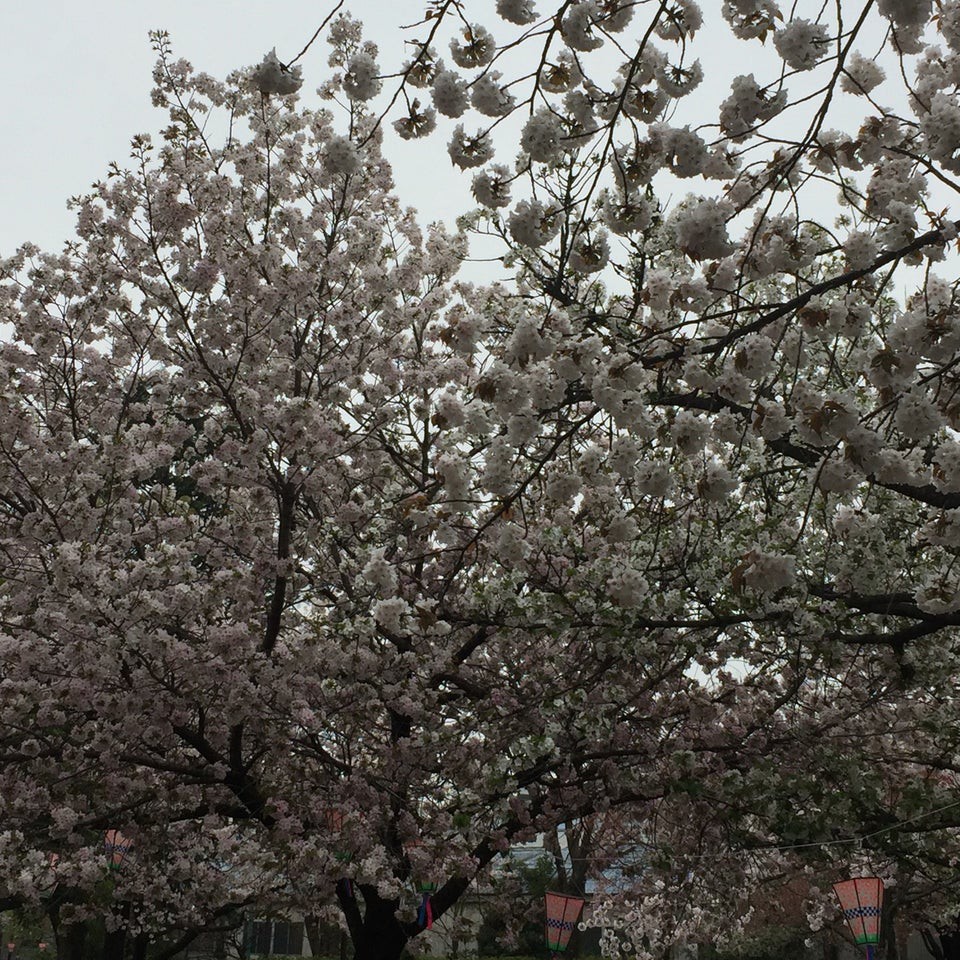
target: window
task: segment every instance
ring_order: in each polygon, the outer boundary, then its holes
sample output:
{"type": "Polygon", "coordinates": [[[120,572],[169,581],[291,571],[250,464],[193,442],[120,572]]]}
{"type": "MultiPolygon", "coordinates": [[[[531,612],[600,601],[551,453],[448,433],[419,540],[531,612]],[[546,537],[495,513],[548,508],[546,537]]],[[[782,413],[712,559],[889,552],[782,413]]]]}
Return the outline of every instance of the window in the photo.
{"type": "Polygon", "coordinates": [[[300,956],[303,950],[303,923],[294,923],[278,922],[273,924],[273,954],[300,956]]]}
{"type": "Polygon", "coordinates": [[[248,952],[253,955],[267,956],[274,955],[302,956],[304,932],[303,924],[279,921],[256,921],[248,924],[247,935],[248,952]]]}

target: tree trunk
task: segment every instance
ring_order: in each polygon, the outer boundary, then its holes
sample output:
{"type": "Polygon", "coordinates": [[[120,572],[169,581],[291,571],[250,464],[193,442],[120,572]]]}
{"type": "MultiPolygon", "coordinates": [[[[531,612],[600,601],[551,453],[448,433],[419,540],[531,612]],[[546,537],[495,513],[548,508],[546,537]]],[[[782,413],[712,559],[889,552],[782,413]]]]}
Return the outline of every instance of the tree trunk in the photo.
{"type": "Polygon", "coordinates": [[[303,922],[307,940],[312,957],[316,957],[320,956],[321,948],[319,921],[317,917],[313,915],[306,915],[303,922]]]}
{"type": "Polygon", "coordinates": [[[946,932],[939,931],[939,941],[942,954],[942,960],[960,960],[960,929],[946,932]]]}
{"type": "Polygon", "coordinates": [[[900,945],[894,923],[891,918],[891,922],[886,927],[880,947],[875,949],[875,954],[887,960],[900,960],[900,945]]]}
{"type": "Polygon", "coordinates": [[[930,955],[935,960],[945,960],[943,953],[941,936],[926,928],[921,928],[920,933],[925,947],[930,955]]]}
{"type": "Polygon", "coordinates": [[[65,925],[57,924],[54,929],[58,960],[86,960],[86,945],[88,930],[86,923],[81,922],[65,925]]]}
{"type": "Polygon", "coordinates": [[[375,888],[361,885],[365,909],[362,918],[355,912],[352,918],[351,931],[354,947],[354,960],[399,960],[409,936],[395,915],[400,904],[395,900],[384,901],[378,896],[375,888]]]}
{"type": "Polygon", "coordinates": [[[132,956],[132,960],[146,960],[147,956],[148,940],[147,935],[142,932],[137,934],[133,941],[132,956]]]}
{"type": "Polygon", "coordinates": [[[103,960],[124,960],[128,933],[126,924],[131,914],[131,906],[129,902],[122,902],[115,911],[115,916],[119,923],[115,930],[106,929],[102,956],[103,960]]]}
{"type": "Polygon", "coordinates": [[[354,946],[354,960],[399,960],[408,939],[396,922],[370,922],[365,919],[363,933],[354,946]]]}
{"type": "Polygon", "coordinates": [[[103,960],[124,960],[125,947],[126,941],[126,930],[123,926],[113,931],[107,931],[104,939],[103,960]]]}

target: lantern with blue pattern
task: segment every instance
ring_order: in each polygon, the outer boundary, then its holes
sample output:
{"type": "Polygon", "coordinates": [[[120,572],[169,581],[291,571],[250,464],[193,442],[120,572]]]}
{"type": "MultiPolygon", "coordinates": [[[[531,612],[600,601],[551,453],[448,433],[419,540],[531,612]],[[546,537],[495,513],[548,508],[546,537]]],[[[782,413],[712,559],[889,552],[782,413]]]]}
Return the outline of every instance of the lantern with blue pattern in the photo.
{"type": "Polygon", "coordinates": [[[109,859],[111,870],[118,870],[126,859],[131,850],[133,845],[131,840],[122,834],[118,829],[105,830],[104,843],[106,853],[109,859]]]}
{"type": "Polygon", "coordinates": [[[833,885],[834,891],[839,899],[842,911],[856,943],[866,948],[867,960],[873,960],[875,947],[880,943],[881,918],[883,894],[883,881],[876,877],[860,877],[843,881],[833,885]]]}
{"type": "Polygon", "coordinates": [[[571,936],[585,902],[582,898],[569,896],[563,894],[548,892],[546,896],[546,945],[555,955],[564,952],[567,948],[571,936]]]}

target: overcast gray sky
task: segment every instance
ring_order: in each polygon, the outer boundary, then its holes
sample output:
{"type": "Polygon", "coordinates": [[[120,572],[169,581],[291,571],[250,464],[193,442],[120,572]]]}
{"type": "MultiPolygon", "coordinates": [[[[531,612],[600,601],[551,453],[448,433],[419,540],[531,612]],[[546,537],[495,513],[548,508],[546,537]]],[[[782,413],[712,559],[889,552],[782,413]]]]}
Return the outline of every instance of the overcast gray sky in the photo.
{"type": "MultiPolygon", "coordinates": [[[[105,174],[108,162],[128,159],[130,138],[137,132],[155,132],[163,126],[163,115],[149,104],[153,58],[147,31],[158,27],[170,32],[175,54],[188,59],[197,69],[222,77],[235,68],[256,63],[274,45],[282,61],[291,59],[301,50],[333,4],[332,0],[272,0],[163,0],[159,4],[128,0],[41,0],[15,3],[5,0],[0,85],[4,93],[3,150],[0,155],[0,256],[9,255],[22,241],[31,240],[46,249],[58,249],[72,231],[73,216],[64,205],[69,196],[87,191],[91,183],[105,174]]],[[[465,208],[469,178],[451,169],[443,137],[389,151],[402,200],[420,209],[425,222],[465,208]]],[[[397,66],[403,58],[400,25],[421,18],[427,5],[421,0],[348,0],[347,6],[367,24],[366,34],[382,47],[383,67],[397,66]]],[[[318,102],[312,91],[329,73],[326,43],[318,40],[303,59],[306,102],[318,102]]]]}
{"type": "MultiPolygon", "coordinates": [[[[58,249],[72,232],[73,215],[65,207],[67,197],[87,191],[91,183],[105,174],[109,161],[126,162],[133,134],[160,130],[165,117],[149,103],[153,57],[147,31],[158,27],[170,32],[175,54],[191,61],[197,69],[221,77],[236,68],[255,64],[274,45],[282,61],[289,61],[300,51],[337,0],[165,0],[151,4],[135,0],[2,0],[5,15],[0,66],[0,88],[4,93],[4,149],[0,153],[0,256],[9,254],[28,239],[47,249],[58,249]]],[[[469,190],[471,175],[453,169],[446,152],[446,132],[422,141],[388,143],[386,153],[393,166],[400,200],[419,209],[422,222],[452,217],[472,205],[469,190]]],[[[731,44],[724,29],[714,29],[720,2],[709,0],[702,5],[708,21],[693,42],[693,56],[702,59],[707,79],[672,118],[675,124],[704,122],[729,90],[730,75],[749,71],[773,80],[779,69],[769,44],[731,44]]],[[[403,40],[423,36],[423,29],[401,33],[399,26],[422,18],[427,0],[347,0],[345,7],[366,23],[366,35],[381,47],[381,69],[396,70],[406,56],[403,40]]],[[[319,39],[301,61],[305,80],[302,92],[306,104],[318,104],[315,89],[328,75],[328,45],[319,39]]],[[[837,113],[828,124],[857,129],[862,106],[841,93],[833,102],[837,113]]],[[[488,26],[497,24],[493,0],[471,0],[471,7],[488,26]]],[[[838,213],[831,189],[827,188],[816,212],[828,222],[838,213]]],[[[822,0],[797,0],[798,13],[815,16],[822,0]]],[[[874,56],[883,34],[863,38],[862,52],[874,56]]]]}

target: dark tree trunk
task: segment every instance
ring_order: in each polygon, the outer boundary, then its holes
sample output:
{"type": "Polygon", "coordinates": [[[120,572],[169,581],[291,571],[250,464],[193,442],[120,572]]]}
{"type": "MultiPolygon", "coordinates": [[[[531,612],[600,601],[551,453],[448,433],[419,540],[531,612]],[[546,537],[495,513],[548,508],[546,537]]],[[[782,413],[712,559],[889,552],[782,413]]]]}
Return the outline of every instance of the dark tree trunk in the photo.
{"type": "Polygon", "coordinates": [[[115,916],[119,924],[115,930],[105,932],[103,949],[102,960],[124,960],[125,956],[128,937],[128,933],[126,924],[131,914],[131,904],[123,901],[115,911],[115,916]]]}
{"type": "Polygon", "coordinates": [[[345,917],[354,949],[354,960],[398,960],[412,932],[409,925],[403,925],[397,917],[399,901],[380,898],[375,887],[343,880],[337,886],[337,896],[345,917]]]}
{"type": "Polygon", "coordinates": [[[397,901],[383,901],[377,896],[375,891],[368,892],[364,887],[365,910],[359,935],[354,938],[354,960],[399,960],[407,941],[408,937],[396,916],[398,905],[397,901]]]}
{"type": "MultiPolygon", "coordinates": [[[[384,900],[378,895],[376,887],[343,879],[337,883],[336,892],[339,904],[343,913],[354,949],[354,960],[399,960],[408,941],[424,929],[412,917],[405,923],[398,918],[399,899],[384,900]]],[[[433,919],[438,919],[458,901],[472,881],[466,877],[451,877],[433,896],[433,919]]],[[[477,849],[477,857],[481,866],[491,861],[497,852],[491,847],[483,845],[477,849]]]]}
{"type": "Polygon", "coordinates": [[[930,955],[936,960],[945,960],[941,936],[931,930],[924,928],[920,932],[922,938],[925,946],[930,955]]]}
{"type": "Polygon", "coordinates": [[[127,933],[125,928],[121,927],[112,931],[107,931],[104,939],[103,960],[124,960],[124,957],[127,933]]]}
{"type": "Polygon", "coordinates": [[[226,960],[227,954],[227,938],[225,933],[219,932],[216,936],[214,951],[214,957],[218,960],[226,960]]]}
{"type": "Polygon", "coordinates": [[[86,946],[88,930],[86,923],[74,923],[66,925],[57,924],[54,928],[55,939],[57,948],[57,957],[61,960],[86,960],[86,946]]]}
{"type": "Polygon", "coordinates": [[[895,891],[889,891],[884,898],[882,909],[881,938],[880,949],[875,952],[886,960],[900,960],[900,946],[897,935],[897,923],[898,901],[895,891]]]}
{"type": "Polygon", "coordinates": [[[941,960],[960,960],[960,930],[955,929],[947,932],[942,931],[938,931],[941,951],[941,960]]]}
{"type": "Polygon", "coordinates": [[[132,954],[132,960],[146,960],[147,956],[148,940],[147,935],[142,932],[137,934],[133,941],[132,954]]]}
{"type": "Polygon", "coordinates": [[[321,952],[321,946],[319,922],[317,916],[308,915],[304,917],[304,927],[311,954],[315,957],[319,956],[321,952]]]}

